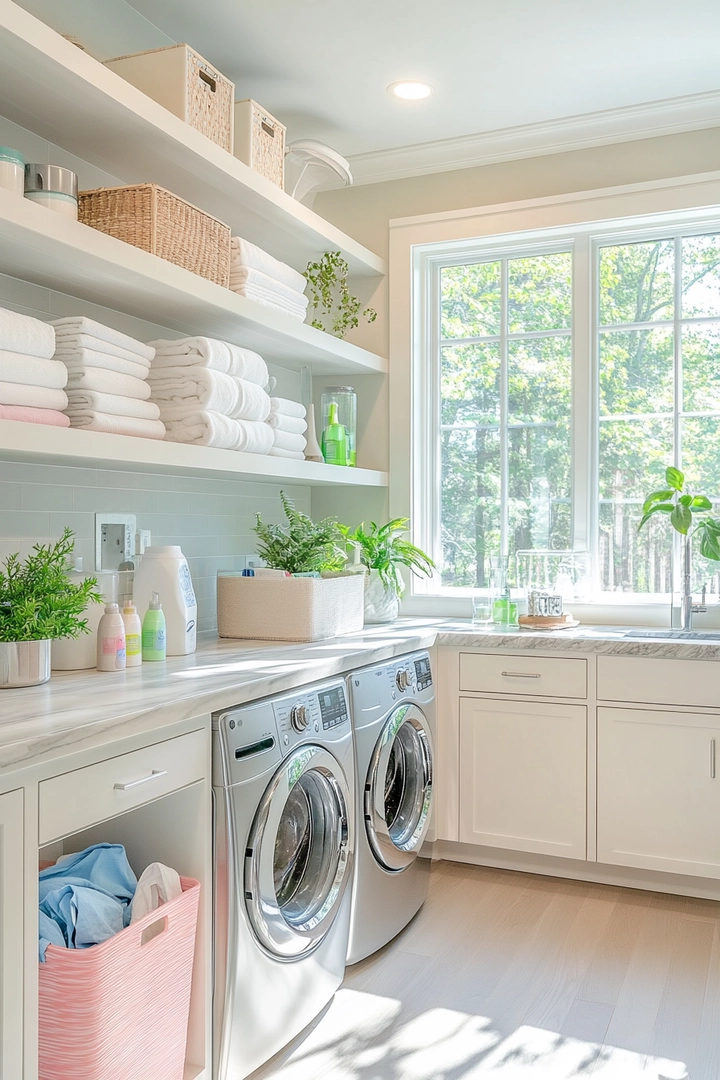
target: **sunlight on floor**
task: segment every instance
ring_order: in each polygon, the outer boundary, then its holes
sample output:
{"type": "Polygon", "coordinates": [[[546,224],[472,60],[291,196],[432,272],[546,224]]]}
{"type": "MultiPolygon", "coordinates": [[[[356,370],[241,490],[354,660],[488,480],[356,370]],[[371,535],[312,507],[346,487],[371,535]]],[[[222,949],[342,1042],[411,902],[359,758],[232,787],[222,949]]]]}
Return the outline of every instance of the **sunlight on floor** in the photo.
{"type": "Polygon", "coordinates": [[[490,1018],[438,1007],[405,1019],[400,1001],[350,989],[341,989],[319,1024],[286,1061],[272,1072],[272,1080],[478,1080],[492,1077],[498,1080],[609,1080],[687,1080],[688,1074],[684,1063],[651,1058],[633,1051],[590,1043],[531,1026],[520,1026],[505,1039],[496,1031],[490,1018]]]}

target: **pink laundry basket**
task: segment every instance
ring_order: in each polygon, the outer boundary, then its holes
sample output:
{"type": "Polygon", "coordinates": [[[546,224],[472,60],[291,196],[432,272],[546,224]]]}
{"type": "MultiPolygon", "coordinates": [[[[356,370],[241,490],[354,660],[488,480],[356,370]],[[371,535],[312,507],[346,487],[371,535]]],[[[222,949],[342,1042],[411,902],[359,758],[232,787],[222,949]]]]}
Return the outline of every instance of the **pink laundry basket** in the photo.
{"type": "Polygon", "coordinates": [[[182,893],[103,943],[84,950],[72,950],[49,945],[45,963],[39,965],[39,1080],[183,1080],[200,884],[191,878],[181,878],[182,893]],[[152,926],[154,933],[145,933],[152,926]]]}

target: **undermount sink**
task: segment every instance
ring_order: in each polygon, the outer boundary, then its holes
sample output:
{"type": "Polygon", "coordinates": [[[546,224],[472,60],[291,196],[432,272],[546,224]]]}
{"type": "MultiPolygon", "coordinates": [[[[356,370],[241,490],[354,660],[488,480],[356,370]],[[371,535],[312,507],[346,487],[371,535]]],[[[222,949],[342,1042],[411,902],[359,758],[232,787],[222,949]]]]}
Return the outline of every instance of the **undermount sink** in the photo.
{"type": "Polygon", "coordinates": [[[631,630],[623,632],[623,637],[628,638],[650,638],[673,639],[698,640],[711,640],[720,639],[720,632],[713,632],[698,630],[691,630],[670,629],[666,630],[631,630]]]}

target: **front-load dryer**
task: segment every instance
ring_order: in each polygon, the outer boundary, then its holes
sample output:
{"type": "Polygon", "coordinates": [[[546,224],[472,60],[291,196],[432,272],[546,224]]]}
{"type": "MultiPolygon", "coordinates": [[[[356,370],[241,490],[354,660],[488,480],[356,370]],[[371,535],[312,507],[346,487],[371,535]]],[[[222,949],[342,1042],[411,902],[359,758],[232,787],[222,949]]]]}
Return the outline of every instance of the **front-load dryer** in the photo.
{"type": "Polygon", "coordinates": [[[241,1080],[266,1062],[317,1016],[332,997],[343,978],[347,952],[355,842],[354,773],[353,741],[345,682],[336,680],[213,715],[214,868],[214,1080],[241,1080]]]}
{"type": "Polygon", "coordinates": [[[348,963],[353,964],[383,947],[409,923],[427,896],[430,860],[419,855],[430,828],[433,808],[433,739],[435,723],[435,698],[429,653],[421,652],[354,672],[348,679],[355,738],[358,820],[356,870],[354,876],[348,963]]]}

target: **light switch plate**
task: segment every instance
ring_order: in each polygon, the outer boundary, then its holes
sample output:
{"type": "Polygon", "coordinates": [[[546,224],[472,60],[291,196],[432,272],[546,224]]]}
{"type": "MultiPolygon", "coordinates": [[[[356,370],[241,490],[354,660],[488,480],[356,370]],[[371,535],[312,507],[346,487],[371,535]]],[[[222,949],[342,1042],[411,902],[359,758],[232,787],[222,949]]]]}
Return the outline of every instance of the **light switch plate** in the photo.
{"type": "Polygon", "coordinates": [[[136,514],[101,512],[95,514],[95,565],[96,571],[118,570],[119,566],[133,557],[135,546],[136,514]]]}

